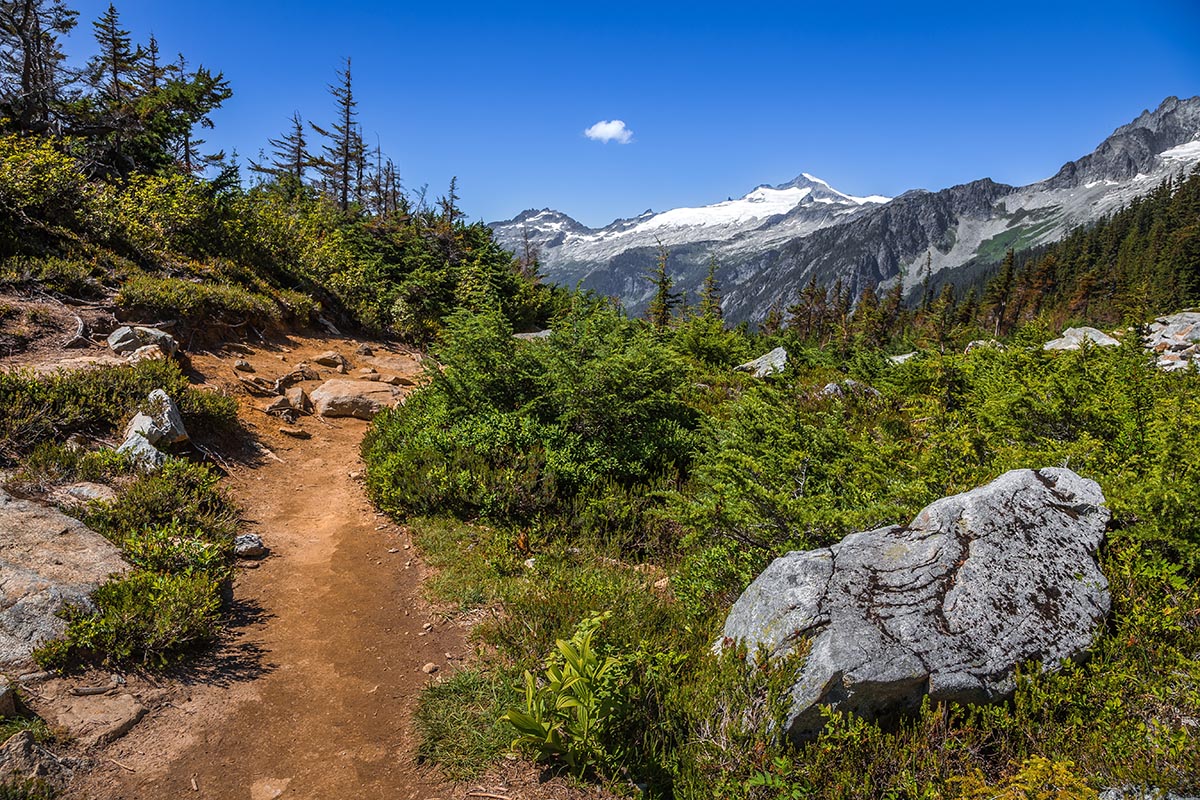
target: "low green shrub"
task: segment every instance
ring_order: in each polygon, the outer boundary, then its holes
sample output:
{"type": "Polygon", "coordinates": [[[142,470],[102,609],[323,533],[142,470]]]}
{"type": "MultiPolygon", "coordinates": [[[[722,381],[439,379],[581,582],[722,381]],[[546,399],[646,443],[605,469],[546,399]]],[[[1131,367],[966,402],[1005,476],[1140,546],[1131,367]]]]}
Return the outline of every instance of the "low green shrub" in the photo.
{"type": "Polygon", "coordinates": [[[420,736],[417,752],[419,760],[434,763],[451,779],[464,780],[473,777],[503,752],[511,743],[511,728],[498,717],[499,709],[511,707],[519,701],[513,674],[502,671],[468,668],[456,672],[443,681],[431,684],[420,694],[414,723],[420,736]]]}
{"type": "Polygon", "coordinates": [[[54,800],[59,794],[52,785],[40,779],[10,778],[0,776],[0,800],[54,800]]]}
{"type": "Polygon", "coordinates": [[[160,574],[143,570],[136,570],[127,576],[107,582],[92,594],[95,612],[71,606],[63,614],[68,626],[63,638],[50,642],[35,651],[34,658],[44,669],[68,669],[80,663],[105,663],[161,668],[182,655],[215,640],[220,630],[221,590],[217,581],[205,573],[160,574]]]}
{"type": "Polygon", "coordinates": [[[5,411],[0,417],[0,459],[12,463],[42,442],[64,439],[74,432],[107,436],[143,403],[150,392],[161,388],[177,402],[190,433],[196,437],[235,428],[237,421],[235,401],[222,395],[192,388],[177,364],[171,361],[146,361],[133,366],[119,366],[58,373],[42,377],[26,372],[0,373],[0,407],[5,411]]]}
{"type": "Polygon", "coordinates": [[[178,320],[191,327],[216,322],[239,324],[249,322],[258,326],[281,321],[282,315],[280,307],[268,297],[237,285],[188,280],[180,278],[139,275],[130,278],[122,285],[115,302],[124,311],[138,318],[178,320]]]}

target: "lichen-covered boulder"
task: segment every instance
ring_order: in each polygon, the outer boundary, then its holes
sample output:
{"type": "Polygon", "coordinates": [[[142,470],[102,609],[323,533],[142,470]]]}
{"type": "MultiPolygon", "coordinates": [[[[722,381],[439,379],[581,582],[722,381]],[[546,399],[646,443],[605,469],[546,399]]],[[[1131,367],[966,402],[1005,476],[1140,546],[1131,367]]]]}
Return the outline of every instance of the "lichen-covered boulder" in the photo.
{"type": "Polygon", "coordinates": [[[89,595],[112,574],[129,569],[116,546],[78,521],[52,508],[14,498],[0,489],[0,665],[24,663],[35,647],[63,632],[66,623],[56,615],[68,603],[90,608],[89,595]]]}
{"type": "Polygon", "coordinates": [[[909,524],[856,533],[830,548],[788,554],[774,561],[737,600],[727,618],[720,647],[739,640],[779,658],[808,640],[812,646],[795,678],[786,728],[794,739],[814,736],[824,725],[821,706],[832,706],[873,720],[917,707],[926,694],[935,701],[984,702],[1005,698],[1013,693],[1015,668],[1032,660],[1051,670],[1088,650],[1110,609],[1111,599],[1096,557],[1109,518],[1099,486],[1064,468],[1011,471],[986,486],[932,503],[909,524]]]}

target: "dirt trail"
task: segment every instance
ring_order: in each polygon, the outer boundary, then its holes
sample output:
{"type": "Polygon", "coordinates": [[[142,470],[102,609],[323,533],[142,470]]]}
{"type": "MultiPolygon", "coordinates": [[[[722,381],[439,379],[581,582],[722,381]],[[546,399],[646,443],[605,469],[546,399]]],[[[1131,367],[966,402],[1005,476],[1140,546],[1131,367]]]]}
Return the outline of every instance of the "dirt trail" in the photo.
{"type": "MultiPolygon", "coordinates": [[[[421,687],[450,673],[464,646],[461,630],[436,618],[420,598],[421,570],[406,532],[374,512],[354,474],[362,469],[357,449],[368,424],[356,420],[304,421],[311,440],[288,439],[277,434],[279,423],[260,412],[244,400],[244,417],[279,460],[266,456],[258,466],[234,468],[228,486],[273,554],[257,568],[239,569],[235,587],[239,617],[227,644],[185,679],[174,699],[105,751],[98,767],[72,788],[67,797],[94,800],[152,800],[187,797],[216,800],[371,798],[449,798],[454,788],[415,764],[412,716],[421,687]],[[430,661],[440,667],[433,679],[421,670],[430,661]]],[[[248,358],[262,376],[280,374],[291,364],[328,348],[351,355],[353,343],[292,340],[286,355],[279,349],[223,358],[193,357],[193,364],[211,382],[233,385],[233,358],[248,358]]]]}

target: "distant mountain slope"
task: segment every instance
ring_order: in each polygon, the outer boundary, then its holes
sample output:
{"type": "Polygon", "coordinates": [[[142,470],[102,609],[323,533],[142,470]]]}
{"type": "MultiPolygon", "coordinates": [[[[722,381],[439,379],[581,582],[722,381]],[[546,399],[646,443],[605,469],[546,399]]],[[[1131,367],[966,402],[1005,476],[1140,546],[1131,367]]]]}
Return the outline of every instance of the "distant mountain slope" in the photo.
{"type": "Polygon", "coordinates": [[[500,242],[520,254],[528,242],[538,249],[543,271],[551,281],[621,297],[629,310],[640,311],[652,290],[642,276],[652,266],[658,240],[670,249],[670,268],[681,289],[698,291],[711,256],[718,260],[728,319],[760,320],[774,301],[789,303],[811,278],[827,286],[842,278],[856,293],[872,283],[889,285],[902,276],[907,286],[919,285],[927,258],[933,275],[943,281],[959,271],[998,262],[1005,250],[1055,242],[1073,228],[1093,222],[1154,188],[1167,177],[1189,172],[1200,163],[1200,96],[1184,100],[1172,97],[1115,131],[1090,154],[1064,165],[1054,176],[1025,187],[1012,187],[985,179],[935,192],[913,190],[895,198],[849,196],[807,173],[782,186],[760,186],[742,198],[699,208],[683,208],[617,221],[601,229],[590,229],[556,210],[527,211],[511,220],[491,224],[500,242]]]}

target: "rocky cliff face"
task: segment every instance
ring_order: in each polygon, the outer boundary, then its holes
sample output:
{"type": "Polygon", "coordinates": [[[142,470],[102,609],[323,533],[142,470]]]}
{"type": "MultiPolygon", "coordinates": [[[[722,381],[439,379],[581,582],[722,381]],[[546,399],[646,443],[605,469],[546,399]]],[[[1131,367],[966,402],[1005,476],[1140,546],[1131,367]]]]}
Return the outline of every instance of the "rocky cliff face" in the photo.
{"type": "Polygon", "coordinates": [[[762,186],[740,199],[695,209],[680,209],[618,221],[602,229],[589,229],[562,213],[549,210],[531,211],[492,226],[501,244],[521,254],[527,240],[536,248],[548,279],[620,297],[631,311],[638,312],[650,298],[651,286],[642,277],[653,264],[658,240],[670,249],[669,265],[680,289],[698,291],[711,256],[719,261],[727,319],[760,321],[774,302],[790,303],[811,277],[828,286],[840,278],[856,292],[873,283],[885,286],[902,279],[908,288],[920,284],[927,259],[932,275],[946,278],[961,270],[997,263],[1008,248],[1020,249],[1055,241],[1072,228],[1093,222],[1159,185],[1164,179],[1189,172],[1200,163],[1200,96],[1184,100],[1172,97],[1117,130],[1088,155],[1064,165],[1052,178],[1020,188],[985,179],[935,192],[913,190],[896,198],[848,196],[809,174],[781,186],[762,186]]]}

